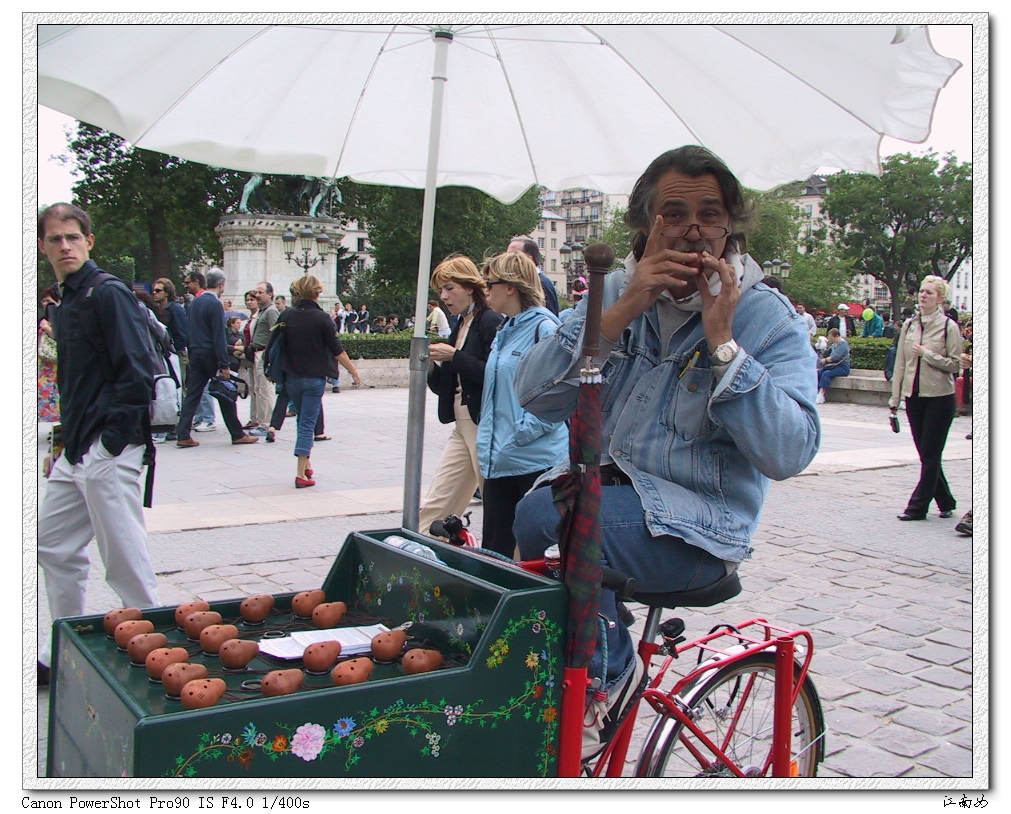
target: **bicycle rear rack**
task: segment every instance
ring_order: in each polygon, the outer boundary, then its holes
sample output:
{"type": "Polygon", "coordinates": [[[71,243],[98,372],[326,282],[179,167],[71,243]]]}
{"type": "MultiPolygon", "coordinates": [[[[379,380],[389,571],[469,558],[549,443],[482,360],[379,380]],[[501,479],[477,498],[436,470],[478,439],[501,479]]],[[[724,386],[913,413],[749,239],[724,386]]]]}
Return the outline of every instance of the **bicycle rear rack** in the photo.
{"type": "MultiPolygon", "coordinates": [[[[812,636],[807,630],[777,626],[760,616],[735,626],[724,624],[703,637],[676,646],[666,656],[641,696],[657,713],[685,720],[689,715],[680,699],[683,689],[706,675],[757,653],[771,651],[775,653],[775,711],[773,723],[774,748],[772,774],[776,777],[791,777],[791,728],[792,710],[807,676],[814,649],[812,636]],[[696,648],[699,652],[699,665],[678,680],[671,690],[663,691],[658,689],[674,659],[696,648]],[[803,657],[795,677],[796,657],[803,657]]],[[[629,716],[633,719],[622,726],[600,756],[592,775],[597,776],[607,766],[607,776],[619,776],[631,737],[636,711],[632,709],[629,716]]],[[[640,656],[650,661],[661,650],[656,641],[661,608],[651,606],[640,645],[640,656]]],[[[719,749],[703,736],[701,740],[718,755],[719,749]]]]}

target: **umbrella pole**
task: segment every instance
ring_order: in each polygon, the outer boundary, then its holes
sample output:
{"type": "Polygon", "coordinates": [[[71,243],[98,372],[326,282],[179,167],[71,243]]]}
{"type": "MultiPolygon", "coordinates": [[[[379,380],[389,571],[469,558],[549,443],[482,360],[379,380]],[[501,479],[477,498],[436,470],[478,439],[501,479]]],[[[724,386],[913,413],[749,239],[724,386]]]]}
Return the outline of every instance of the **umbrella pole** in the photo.
{"type": "Polygon", "coordinates": [[[411,344],[409,374],[409,392],[402,527],[418,532],[428,360],[428,345],[426,333],[426,308],[430,283],[436,190],[444,88],[447,77],[447,65],[448,47],[453,38],[450,32],[436,31],[434,35],[435,49],[429,143],[426,171],[426,182],[423,204],[421,240],[419,258],[414,331],[411,344]]]}

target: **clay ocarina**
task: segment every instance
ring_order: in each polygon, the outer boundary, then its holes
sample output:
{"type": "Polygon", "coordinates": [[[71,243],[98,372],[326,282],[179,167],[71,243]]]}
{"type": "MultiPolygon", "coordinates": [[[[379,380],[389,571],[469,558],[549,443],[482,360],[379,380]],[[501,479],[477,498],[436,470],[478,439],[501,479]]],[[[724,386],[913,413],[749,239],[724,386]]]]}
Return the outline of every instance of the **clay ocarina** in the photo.
{"type": "Polygon", "coordinates": [[[189,653],[185,648],[179,647],[170,648],[162,647],[150,651],[145,658],[145,668],[150,678],[159,682],[166,668],[172,665],[187,662],[189,658],[189,653]]]}
{"type": "Polygon", "coordinates": [[[336,665],[331,673],[332,682],[336,685],[341,686],[359,683],[367,680],[372,672],[374,665],[371,659],[367,657],[360,657],[344,661],[336,665]]]}
{"type": "Polygon", "coordinates": [[[404,654],[401,664],[404,674],[413,674],[427,672],[435,669],[442,665],[444,660],[442,655],[438,650],[433,650],[416,648],[408,651],[404,654]]]}
{"type": "Polygon", "coordinates": [[[130,639],[134,636],[144,633],[150,633],[154,631],[154,626],[152,622],[148,620],[130,620],[119,623],[115,628],[113,636],[117,646],[121,649],[125,650],[130,639]]]}
{"type": "Polygon", "coordinates": [[[266,674],[262,680],[261,687],[263,695],[268,697],[289,694],[299,689],[304,681],[305,677],[303,671],[299,669],[276,670],[266,674]]]}
{"type": "Polygon", "coordinates": [[[248,597],[241,602],[239,612],[242,620],[250,624],[258,624],[264,621],[270,614],[274,607],[275,600],[273,596],[268,594],[262,594],[248,597]]]}
{"type": "Polygon", "coordinates": [[[182,688],[180,696],[184,709],[198,709],[212,706],[220,700],[227,688],[226,682],[219,678],[205,678],[188,681],[182,688]]]}
{"type": "Polygon", "coordinates": [[[402,630],[393,630],[379,634],[373,638],[371,645],[372,656],[380,661],[389,662],[397,658],[402,651],[408,635],[402,630]]]}
{"type": "Polygon", "coordinates": [[[324,591],[320,589],[299,592],[292,598],[292,609],[295,615],[304,618],[309,618],[314,608],[326,600],[326,595],[324,591]]]}
{"type": "Polygon", "coordinates": [[[341,652],[341,644],[337,641],[316,642],[308,646],[303,653],[303,663],[306,670],[318,674],[326,673],[334,666],[341,652]]]}
{"type": "Polygon", "coordinates": [[[227,640],[237,638],[239,633],[238,629],[235,625],[229,624],[214,624],[206,627],[201,630],[199,638],[201,648],[203,652],[210,655],[214,655],[218,653],[221,645],[227,640]]]}
{"type": "Polygon", "coordinates": [[[182,630],[186,617],[192,613],[200,611],[209,611],[210,607],[209,603],[205,601],[200,600],[196,601],[192,601],[181,604],[175,609],[174,616],[176,627],[182,630]]]}
{"type": "Polygon", "coordinates": [[[130,638],[127,644],[127,652],[132,663],[136,665],[145,665],[147,655],[152,651],[159,648],[163,648],[168,644],[167,636],[163,633],[153,632],[138,634],[130,638]]]}
{"type": "Polygon", "coordinates": [[[258,655],[259,649],[257,642],[232,638],[221,644],[218,652],[223,667],[227,669],[241,669],[246,667],[250,661],[258,655]]]}
{"type": "Polygon", "coordinates": [[[341,601],[318,604],[312,611],[312,619],[314,624],[321,628],[331,628],[336,626],[344,616],[347,611],[347,607],[345,603],[341,601]]]}
{"type": "Polygon", "coordinates": [[[108,612],[103,619],[103,627],[106,634],[111,637],[114,633],[116,626],[120,623],[126,621],[135,621],[143,619],[140,608],[119,608],[108,612]]]}
{"type": "Polygon", "coordinates": [[[222,618],[220,613],[215,611],[198,611],[189,614],[184,618],[183,627],[188,638],[192,640],[198,640],[203,629],[211,625],[216,625],[222,623],[222,618]]]}
{"type": "Polygon", "coordinates": [[[179,697],[184,685],[191,681],[208,677],[208,670],[204,664],[186,662],[170,664],[162,671],[161,678],[166,695],[175,698],[179,697]]]}

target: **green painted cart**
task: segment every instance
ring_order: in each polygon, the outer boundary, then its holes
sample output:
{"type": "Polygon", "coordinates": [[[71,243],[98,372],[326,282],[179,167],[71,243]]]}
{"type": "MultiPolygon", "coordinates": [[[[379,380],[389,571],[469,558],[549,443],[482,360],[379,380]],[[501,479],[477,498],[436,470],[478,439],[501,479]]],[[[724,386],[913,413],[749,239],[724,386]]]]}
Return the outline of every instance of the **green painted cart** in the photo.
{"type": "MultiPolygon", "coordinates": [[[[443,652],[443,667],[428,673],[405,676],[398,662],[376,665],[367,683],[338,687],[326,676],[310,676],[294,694],[265,698],[255,680],[270,670],[302,666],[257,656],[243,672],[224,671],[217,657],[195,652],[189,661],[206,665],[210,675],[224,678],[229,688],[217,705],[188,711],[172,698],[105,635],[102,616],[58,619],[54,626],[54,657],[49,719],[48,772],[57,777],[388,777],[550,777],[556,775],[567,592],[561,584],[478,553],[440,543],[403,529],[354,532],[346,539],[322,587],[328,601],[346,601],[350,625],[356,620],[379,621],[392,628],[411,621],[410,635],[443,652]],[[434,549],[441,563],[405,552],[383,541],[393,534],[416,540],[434,549]]],[[[291,613],[292,594],[275,596],[275,611],[263,629],[244,625],[238,617],[242,597],[210,605],[240,629],[240,638],[260,639],[266,632],[311,627],[291,613]]],[[[146,610],[143,615],[176,646],[199,650],[174,623],[174,607],[146,610]]]]}

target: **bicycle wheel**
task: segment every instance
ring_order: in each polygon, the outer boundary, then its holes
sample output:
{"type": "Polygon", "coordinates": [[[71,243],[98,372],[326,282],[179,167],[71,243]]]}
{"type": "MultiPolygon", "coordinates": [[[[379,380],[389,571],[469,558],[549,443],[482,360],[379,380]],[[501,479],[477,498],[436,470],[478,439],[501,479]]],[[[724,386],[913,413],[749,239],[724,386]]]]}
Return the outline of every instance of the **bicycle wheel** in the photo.
{"type": "MultiPolygon", "coordinates": [[[[772,776],[775,658],[772,653],[758,653],[703,676],[682,693],[681,698],[698,728],[747,776],[772,776]]],[[[736,776],[721,758],[710,750],[699,737],[680,721],[668,715],[658,715],[649,732],[637,765],[636,777],[727,777],[736,776]]],[[[814,777],[824,754],[824,717],[815,687],[809,675],[804,682],[793,708],[791,736],[791,759],[795,776],[814,777]]]]}

